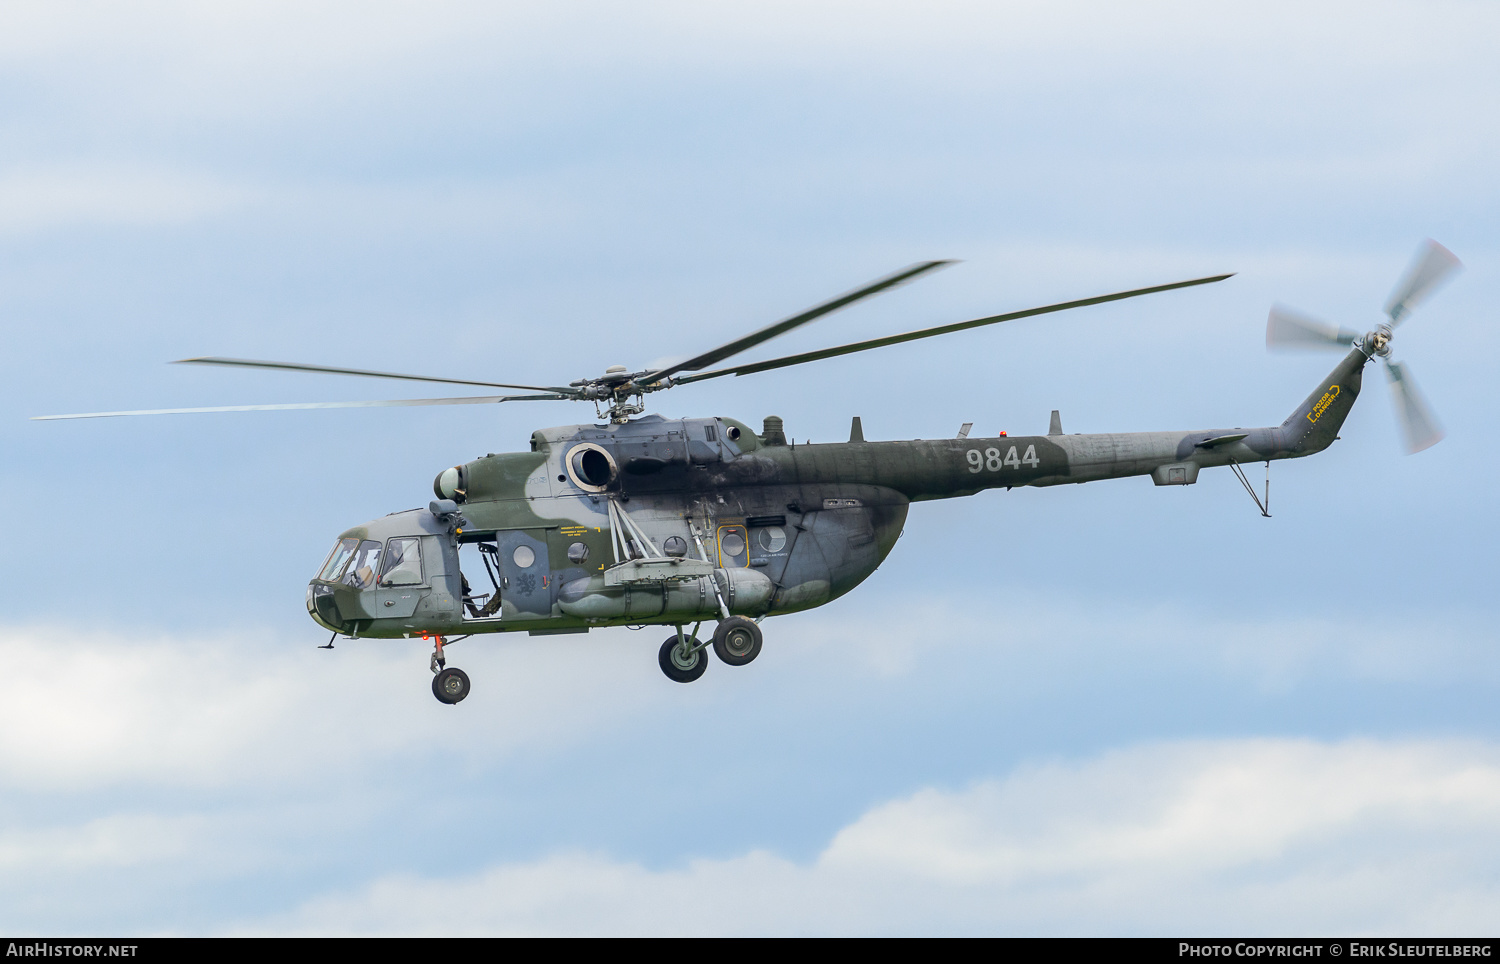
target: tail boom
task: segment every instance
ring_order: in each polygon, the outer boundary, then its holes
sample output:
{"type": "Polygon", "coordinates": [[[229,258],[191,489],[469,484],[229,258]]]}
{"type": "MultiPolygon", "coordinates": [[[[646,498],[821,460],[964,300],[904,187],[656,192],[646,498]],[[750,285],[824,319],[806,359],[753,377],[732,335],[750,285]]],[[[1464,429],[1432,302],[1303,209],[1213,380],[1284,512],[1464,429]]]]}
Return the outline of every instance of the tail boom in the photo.
{"type": "Polygon", "coordinates": [[[859,482],[893,489],[912,501],[952,498],[998,487],[1045,486],[1149,475],[1157,485],[1192,484],[1202,468],[1304,457],[1323,451],[1334,441],[1360,390],[1363,368],[1370,358],[1356,347],[1279,426],[1131,433],[985,437],[881,442],[862,441],[761,450],[759,454],[785,460],[801,482],[859,482]]]}

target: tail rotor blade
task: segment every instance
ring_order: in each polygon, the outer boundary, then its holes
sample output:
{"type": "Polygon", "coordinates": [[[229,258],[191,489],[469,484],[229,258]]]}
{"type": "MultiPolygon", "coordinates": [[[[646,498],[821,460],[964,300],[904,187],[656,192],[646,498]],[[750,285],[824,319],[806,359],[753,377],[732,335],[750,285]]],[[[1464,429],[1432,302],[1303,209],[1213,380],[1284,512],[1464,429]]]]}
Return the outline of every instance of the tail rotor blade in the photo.
{"type": "Polygon", "coordinates": [[[1359,333],[1351,329],[1342,328],[1302,314],[1278,303],[1271,310],[1268,318],[1266,340],[1268,349],[1294,349],[1339,348],[1351,345],[1359,338],[1359,333]]]}
{"type": "Polygon", "coordinates": [[[1430,447],[1443,439],[1445,434],[1438,424],[1425,400],[1417,388],[1406,367],[1401,363],[1387,361],[1386,369],[1408,453],[1413,454],[1430,447]]]}
{"type": "Polygon", "coordinates": [[[1462,263],[1447,249],[1429,238],[1419,249],[1407,271],[1397,285],[1385,307],[1385,313],[1390,317],[1392,326],[1400,323],[1419,302],[1423,300],[1462,267],[1462,263]]]}

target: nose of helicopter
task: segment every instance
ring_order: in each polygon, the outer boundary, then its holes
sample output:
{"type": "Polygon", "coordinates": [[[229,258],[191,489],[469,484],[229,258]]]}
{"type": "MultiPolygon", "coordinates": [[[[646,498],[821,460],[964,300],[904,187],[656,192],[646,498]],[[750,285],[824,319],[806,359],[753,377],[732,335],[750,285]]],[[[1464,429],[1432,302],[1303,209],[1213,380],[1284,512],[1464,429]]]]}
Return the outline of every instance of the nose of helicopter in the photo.
{"type": "Polygon", "coordinates": [[[314,622],[326,630],[336,633],[341,631],[343,619],[339,611],[332,587],[313,580],[309,583],[305,598],[307,610],[314,622]]]}
{"type": "MultiPolygon", "coordinates": [[[[440,520],[433,510],[406,510],[343,531],[305,591],[305,605],[312,621],[329,632],[366,634],[376,622],[386,627],[375,629],[377,635],[387,630],[400,634],[413,627],[409,622],[396,629],[385,625],[393,620],[411,620],[420,601],[433,592],[447,588],[429,581],[428,572],[436,572],[440,578],[447,572],[442,563],[443,542],[449,523],[440,520]]],[[[453,502],[438,503],[437,508],[454,507],[453,502]]]]}
{"type": "Polygon", "coordinates": [[[350,530],[341,535],[318,572],[309,582],[305,597],[305,602],[309,615],[318,625],[331,632],[342,632],[346,619],[338,604],[335,590],[353,577],[355,563],[360,563],[369,552],[369,543],[362,550],[361,532],[350,530]]]}

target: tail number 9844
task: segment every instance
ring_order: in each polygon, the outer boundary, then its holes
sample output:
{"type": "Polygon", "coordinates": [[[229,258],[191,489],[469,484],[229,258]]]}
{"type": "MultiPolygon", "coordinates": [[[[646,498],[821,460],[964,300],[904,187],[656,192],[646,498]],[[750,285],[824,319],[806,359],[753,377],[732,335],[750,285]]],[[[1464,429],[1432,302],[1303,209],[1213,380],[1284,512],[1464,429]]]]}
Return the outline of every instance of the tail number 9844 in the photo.
{"type": "Polygon", "coordinates": [[[1018,456],[1018,446],[1011,445],[1003,456],[1000,448],[992,447],[982,450],[976,448],[967,450],[966,459],[969,465],[969,471],[976,474],[982,471],[999,472],[1005,467],[1019,469],[1023,464],[1034,468],[1041,464],[1033,445],[1027,445],[1024,455],[1018,456]]]}

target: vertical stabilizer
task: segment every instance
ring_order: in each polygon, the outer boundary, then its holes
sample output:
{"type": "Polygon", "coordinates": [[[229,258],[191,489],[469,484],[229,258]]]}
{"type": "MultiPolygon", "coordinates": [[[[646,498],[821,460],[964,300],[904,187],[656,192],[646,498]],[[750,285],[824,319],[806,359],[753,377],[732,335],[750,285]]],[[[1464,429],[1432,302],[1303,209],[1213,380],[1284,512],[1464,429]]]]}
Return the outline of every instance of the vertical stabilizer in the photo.
{"type": "Polygon", "coordinates": [[[1334,441],[1360,390],[1363,368],[1370,358],[1359,348],[1354,348],[1344,359],[1282,424],[1284,447],[1300,456],[1323,450],[1334,441]]]}

